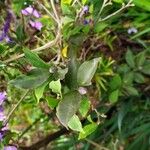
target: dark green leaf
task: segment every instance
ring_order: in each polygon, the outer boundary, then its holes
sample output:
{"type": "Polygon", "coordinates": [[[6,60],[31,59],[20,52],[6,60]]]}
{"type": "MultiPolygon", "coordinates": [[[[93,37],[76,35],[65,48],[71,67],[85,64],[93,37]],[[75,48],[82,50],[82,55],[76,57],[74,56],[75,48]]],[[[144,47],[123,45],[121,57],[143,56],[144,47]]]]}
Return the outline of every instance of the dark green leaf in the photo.
{"type": "Polygon", "coordinates": [[[24,89],[31,89],[36,88],[45,82],[50,76],[49,71],[44,69],[34,69],[26,75],[23,75],[19,76],[15,79],[10,81],[10,84],[14,85],[16,87],[24,89]]]}
{"type": "Polygon", "coordinates": [[[125,57],[126,61],[131,68],[134,68],[135,66],[134,57],[132,51],[128,50],[126,53],[125,57]]]}
{"type": "Polygon", "coordinates": [[[133,87],[130,86],[126,87],[125,88],[129,95],[138,96],[139,95],[138,91],[133,87]]]}
{"type": "Polygon", "coordinates": [[[25,56],[30,63],[34,66],[40,68],[50,68],[50,66],[46,63],[35,53],[27,49],[24,49],[25,56]]]}
{"type": "Polygon", "coordinates": [[[68,124],[69,121],[76,112],[78,110],[80,103],[81,99],[81,95],[77,92],[71,92],[67,94],[64,97],[59,103],[57,107],[57,112],[56,114],[59,120],[62,124],[63,125],[67,128],[68,124]]]}
{"type": "Polygon", "coordinates": [[[143,75],[137,72],[135,73],[134,74],[134,81],[138,83],[144,83],[145,81],[145,79],[143,75]]]}
{"type": "Polygon", "coordinates": [[[109,85],[110,85],[111,90],[115,90],[121,87],[122,81],[121,82],[121,78],[117,73],[112,79],[109,85]]]}
{"type": "Polygon", "coordinates": [[[47,96],[46,99],[47,102],[49,107],[52,109],[53,109],[57,106],[59,102],[58,99],[57,99],[47,96]]]}

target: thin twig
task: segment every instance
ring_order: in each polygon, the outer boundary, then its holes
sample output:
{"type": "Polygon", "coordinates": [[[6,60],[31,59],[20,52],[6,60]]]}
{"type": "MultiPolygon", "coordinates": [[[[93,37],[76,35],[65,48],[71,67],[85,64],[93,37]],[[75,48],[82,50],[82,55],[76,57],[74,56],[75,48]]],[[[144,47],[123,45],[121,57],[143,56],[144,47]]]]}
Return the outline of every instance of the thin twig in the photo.
{"type": "Polygon", "coordinates": [[[6,125],[10,119],[14,112],[17,108],[27,95],[29,92],[29,90],[27,90],[18,102],[12,109],[8,115],[7,116],[4,122],[4,125],[6,125]]]}
{"type": "Polygon", "coordinates": [[[58,20],[53,16],[53,15],[44,5],[37,1],[37,2],[47,13],[54,21],[57,21],[55,22],[59,24],[58,20]]]}
{"type": "Polygon", "coordinates": [[[85,139],[85,140],[94,146],[98,148],[98,150],[110,150],[108,149],[104,147],[103,147],[95,142],[86,138],[85,139]]]}
{"type": "Polygon", "coordinates": [[[125,9],[129,7],[134,6],[134,4],[132,4],[132,0],[131,0],[126,4],[127,5],[123,4],[122,7],[113,13],[109,15],[102,19],[99,19],[99,22],[101,22],[106,20],[117,14],[125,9]]]}
{"type": "Polygon", "coordinates": [[[59,20],[58,14],[55,7],[54,2],[54,0],[50,0],[52,8],[56,18],[58,23],[60,23],[58,25],[62,24],[60,22],[60,18],[59,20]]]}
{"type": "MultiPolygon", "coordinates": [[[[38,52],[48,48],[55,45],[58,41],[60,38],[60,29],[58,29],[59,31],[58,30],[57,35],[55,39],[49,42],[42,46],[32,50],[30,51],[34,52],[38,52]]],[[[8,59],[2,62],[5,63],[3,64],[9,63],[13,61],[17,60],[25,56],[24,54],[22,54],[18,55],[10,56],[12,57],[8,59]]]]}

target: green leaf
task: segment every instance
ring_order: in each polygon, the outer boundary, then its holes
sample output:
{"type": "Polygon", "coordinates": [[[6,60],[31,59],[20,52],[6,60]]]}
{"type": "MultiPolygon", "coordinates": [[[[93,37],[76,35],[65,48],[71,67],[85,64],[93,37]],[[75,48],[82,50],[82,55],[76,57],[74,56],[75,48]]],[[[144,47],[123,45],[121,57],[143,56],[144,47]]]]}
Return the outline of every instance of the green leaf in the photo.
{"type": "Polygon", "coordinates": [[[49,107],[52,109],[53,109],[57,106],[59,102],[58,99],[57,99],[47,96],[46,99],[47,102],[49,107]]]}
{"type": "Polygon", "coordinates": [[[125,57],[126,61],[131,68],[134,68],[135,66],[134,57],[132,51],[128,50],[126,53],[125,57]]]}
{"type": "Polygon", "coordinates": [[[145,54],[145,50],[144,52],[139,52],[141,53],[137,54],[135,59],[137,67],[140,69],[144,63],[146,58],[145,54]]]}
{"type": "Polygon", "coordinates": [[[93,32],[98,33],[104,30],[108,25],[108,24],[100,22],[99,22],[95,25],[94,30],[95,31],[93,32]]]}
{"type": "Polygon", "coordinates": [[[150,1],[148,0],[141,0],[143,1],[139,0],[133,0],[133,3],[137,6],[148,11],[150,11],[150,1]]]}
{"type": "Polygon", "coordinates": [[[81,95],[77,92],[74,91],[74,92],[67,93],[64,97],[59,103],[57,107],[57,112],[56,114],[59,120],[62,124],[64,127],[65,125],[66,129],[69,121],[76,112],[78,110],[80,103],[81,99],[81,95]]]}
{"type": "Polygon", "coordinates": [[[44,90],[48,83],[48,81],[45,82],[34,90],[34,93],[37,100],[37,103],[39,103],[39,101],[42,97],[44,92],[44,90]]]}
{"type": "Polygon", "coordinates": [[[134,81],[138,83],[144,83],[145,81],[145,79],[143,75],[137,72],[135,72],[134,75],[134,81]]]}
{"type": "Polygon", "coordinates": [[[26,36],[24,32],[24,30],[23,25],[19,25],[16,30],[16,32],[17,40],[21,42],[24,40],[25,40],[26,36]]]}
{"type": "Polygon", "coordinates": [[[96,58],[89,61],[86,61],[82,64],[81,65],[78,70],[77,77],[78,84],[81,86],[86,86],[91,84],[91,81],[96,71],[98,64],[100,60],[100,58],[96,58]]]}
{"type": "Polygon", "coordinates": [[[90,108],[90,102],[85,96],[81,101],[79,111],[83,118],[84,117],[87,115],[87,114],[90,108]]]}
{"type": "Polygon", "coordinates": [[[116,74],[112,79],[109,85],[110,85],[111,90],[115,90],[121,87],[122,81],[121,80],[121,76],[120,78],[119,74],[116,74]]]}
{"type": "Polygon", "coordinates": [[[78,116],[77,115],[73,115],[71,119],[69,120],[68,125],[69,128],[75,131],[82,132],[83,132],[82,125],[78,116]]]}
{"type": "Polygon", "coordinates": [[[125,87],[125,88],[129,95],[136,96],[140,95],[139,94],[138,92],[134,87],[128,86],[129,87],[125,87]]]}
{"type": "Polygon", "coordinates": [[[31,51],[26,48],[26,49],[23,50],[25,55],[25,56],[30,63],[34,66],[40,68],[50,68],[50,66],[46,63],[35,53],[31,51]]]}
{"type": "Polygon", "coordinates": [[[87,125],[83,128],[83,132],[80,132],[78,139],[81,140],[79,139],[84,139],[85,138],[96,130],[98,126],[96,123],[92,123],[87,125]]]}
{"type": "Polygon", "coordinates": [[[134,77],[134,72],[129,72],[125,74],[123,78],[123,81],[125,85],[132,85],[134,77]]]}
{"type": "Polygon", "coordinates": [[[13,85],[18,88],[27,89],[31,89],[36,88],[45,82],[50,76],[49,71],[45,69],[34,69],[26,75],[23,75],[19,76],[15,79],[10,81],[9,83],[13,85]]]}
{"type": "Polygon", "coordinates": [[[141,69],[141,72],[147,75],[150,75],[150,63],[148,64],[149,63],[145,64],[141,69]]]}
{"type": "Polygon", "coordinates": [[[53,92],[57,94],[61,94],[61,86],[60,79],[56,80],[58,81],[51,81],[49,85],[49,87],[52,91],[53,92]]]}
{"type": "Polygon", "coordinates": [[[119,90],[117,90],[113,91],[112,93],[110,93],[109,97],[109,101],[112,103],[114,103],[118,101],[119,94],[119,90]]]}

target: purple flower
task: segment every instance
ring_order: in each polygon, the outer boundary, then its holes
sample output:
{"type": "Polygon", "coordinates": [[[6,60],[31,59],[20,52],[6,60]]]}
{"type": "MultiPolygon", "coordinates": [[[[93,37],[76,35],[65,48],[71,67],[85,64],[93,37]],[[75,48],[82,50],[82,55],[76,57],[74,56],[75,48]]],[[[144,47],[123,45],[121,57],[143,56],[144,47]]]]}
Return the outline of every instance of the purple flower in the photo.
{"type": "Polygon", "coordinates": [[[138,32],[138,30],[136,28],[132,27],[130,28],[129,28],[127,32],[129,33],[127,34],[134,34],[138,32]]]}
{"type": "MultiPolygon", "coordinates": [[[[4,91],[5,92],[0,92],[0,107],[6,98],[6,92],[4,91]]],[[[0,112],[1,110],[3,108],[0,108],[0,112]]]]}
{"type": "Polygon", "coordinates": [[[30,6],[26,8],[22,10],[21,9],[21,13],[26,16],[32,15],[37,18],[40,18],[41,17],[38,11],[31,6],[30,6]]]}
{"type": "Polygon", "coordinates": [[[14,146],[6,146],[5,145],[4,150],[16,150],[18,149],[14,146]]]}
{"type": "Polygon", "coordinates": [[[81,95],[85,95],[87,93],[87,89],[83,87],[79,87],[79,89],[78,90],[81,95]]]}
{"type": "Polygon", "coordinates": [[[8,35],[7,35],[9,30],[12,17],[12,15],[10,11],[8,11],[8,12],[5,23],[3,28],[2,35],[0,37],[0,41],[4,40],[7,36],[8,37],[8,35]]]}
{"type": "Polygon", "coordinates": [[[89,6],[87,5],[86,5],[83,7],[83,11],[86,15],[89,11],[89,6]]]}
{"type": "Polygon", "coordinates": [[[40,31],[43,26],[41,22],[39,22],[35,21],[35,22],[30,20],[29,22],[31,26],[32,27],[40,31]]]}

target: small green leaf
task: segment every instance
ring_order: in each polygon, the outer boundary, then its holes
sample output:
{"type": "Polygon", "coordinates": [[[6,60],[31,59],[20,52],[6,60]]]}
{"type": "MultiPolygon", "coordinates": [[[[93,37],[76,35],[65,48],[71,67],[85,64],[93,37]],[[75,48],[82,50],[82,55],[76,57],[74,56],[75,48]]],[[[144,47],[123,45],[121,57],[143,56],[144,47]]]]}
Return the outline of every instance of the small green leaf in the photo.
{"type": "Polygon", "coordinates": [[[84,117],[87,115],[87,114],[90,108],[90,102],[85,96],[81,101],[79,111],[83,118],[84,117]]]}
{"type": "Polygon", "coordinates": [[[16,32],[17,40],[21,42],[24,40],[25,40],[26,36],[24,30],[23,25],[19,25],[16,30],[16,32]]]}
{"type": "Polygon", "coordinates": [[[111,90],[115,90],[121,87],[122,81],[121,80],[121,76],[120,78],[119,74],[116,74],[112,79],[109,85],[110,85],[111,90]]]}
{"type": "Polygon", "coordinates": [[[85,138],[96,130],[98,126],[96,123],[92,123],[87,125],[83,128],[83,132],[80,132],[78,139],[81,140],[79,139],[84,139],[85,138]]]}
{"type": "Polygon", "coordinates": [[[82,64],[81,65],[78,70],[77,77],[78,84],[81,86],[86,86],[91,84],[91,81],[96,71],[98,64],[100,60],[100,58],[96,58],[89,61],[86,61],[82,64]]]}
{"type": "Polygon", "coordinates": [[[125,74],[123,78],[123,83],[126,85],[132,85],[134,77],[134,72],[129,72],[125,74]]]}
{"type": "Polygon", "coordinates": [[[140,68],[144,63],[146,58],[145,54],[145,50],[144,52],[139,52],[141,53],[137,54],[135,59],[137,67],[140,69],[140,68]]]}
{"type": "Polygon", "coordinates": [[[35,53],[31,51],[26,48],[25,50],[24,48],[24,52],[25,56],[30,63],[34,66],[40,68],[50,68],[50,66],[46,63],[35,53]]]}
{"type": "Polygon", "coordinates": [[[126,61],[131,68],[134,68],[135,66],[134,57],[132,51],[128,50],[126,53],[125,57],[126,61]]]}
{"type": "Polygon", "coordinates": [[[58,103],[59,103],[58,99],[57,99],[47,96],[46,99],[47,102],[49,107],[52,109],[55,109],[53,108],[57,107],[58,103]]]}
{"type": "Polygon", "coordinates": [[[137,72],[135,73],[134,74],[134,81],[138,83],[144,83],[145,81],[145,79],[143,75],[137,72]]]}
{"type": "Polygon", "coordinates": [[[130,86],[126,87],[125,88],[129,95],[138,96],[139,95],[138,91],[133,87],[130,86]]]}
{"type": "Polygon", "coordinates": [[[37,103],[39,103],[40,98],[42,98],[44,91],[44,90],[48,83],[48,81],[45,82],[34,90],[34,93],[37,100],[37,103]]]}
{"type": "Polygon", "coordinates": [[[73,0],[61,0],[61,3],[65,4],[69,4],[70,5],[72,1],[73,0]]]}
{"type": "Polygon", "coordinates": [[[112,103],[114,103],[118,101],[119,94],[119,90],[117,90],[113,91],[112,93],[110,93],[109,97],[109,101],[112,103]]]}
{"type": "Polygon", "coordinates": [[[69,128],[75,131],[82,132],[83,132],[82,125],[78,116],[77,115],[73,115],[71,119],[69,120],[68,125],[69,128]]]}
{"type": "Polygon", "coordinates": [[[150,75],[150,62],[146,64],[141,68],[141,72],[147,75],[150,75]]]}
{"type": "Polygon", "coordinates": [[[31,89],[36,88],[45,82],[50,76],[49,71],[44,69],[34,69],[26,75],[22,75],[17,77],[16,79],[10,81],[9,83],[15,86],[16,87],[24,89],[31,89]]]}
{"type": "Polygon", "coordinates": [[[68,123],[69,121],[76,112],[78,109],[80,105],[81,97],[81,96],[78,92],[74,91],[74,92],[67,93],[64,97],[59,103],[56,110],[57,110],[57,113],[56,114],[59,120],[62,124],[63,125],[67,128],[68,123]]]}
{"type": "Polygon", "coordinates": [[[61,94],[61,86],[60,79],[56,80],[58,81],[51,81],[49,85],[49,87],[52,91],[53,92],[57,94],[61,94]]]}

